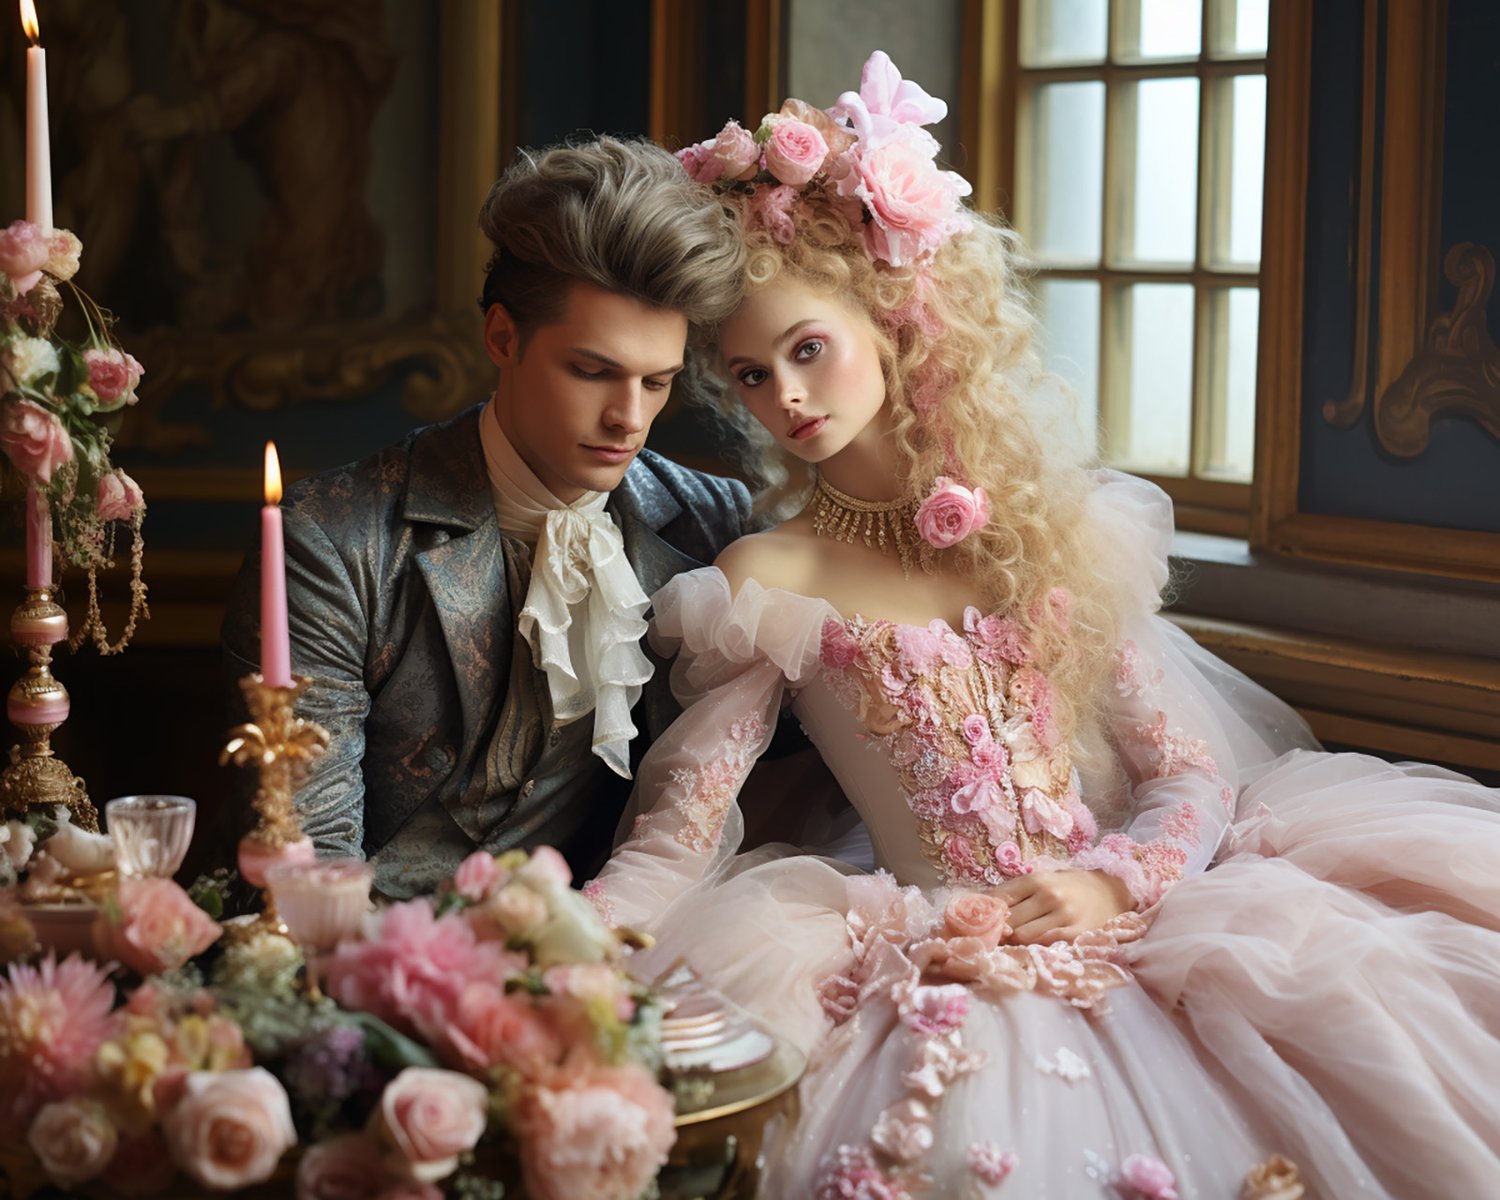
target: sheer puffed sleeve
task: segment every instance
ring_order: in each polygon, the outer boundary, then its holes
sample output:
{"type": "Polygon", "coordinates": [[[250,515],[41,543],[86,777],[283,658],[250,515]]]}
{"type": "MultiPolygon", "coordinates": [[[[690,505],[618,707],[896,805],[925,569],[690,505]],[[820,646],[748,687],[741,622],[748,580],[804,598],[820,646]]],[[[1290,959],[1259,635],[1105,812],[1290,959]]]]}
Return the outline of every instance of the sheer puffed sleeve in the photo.
{"type": "Polygon", "coordinates": [[[803,685],[818,669],[823,621],[834,612],[825,602],[763,587],[748,579],[732,597],[726,577],[714,567],[679,575],[653,596],[652,644],[662,655],[676,654],[670,683],[685,711],[645,754],[616,851],[601,874],[583,889],[610,921],[644,929],[691,885],[723,870],[743,837],[743,822],[735,802],[741,786],[774,732],[785,688],[803,685]]]}
{"type": "Polygon", "coordinates": [[[1171,500],[1152,483],[1103,471],[1092,504],[1100,546],[1109,547],[1104,569],[1117,571],[1128,596],[1107,709],[1108,731],[1130,786],[1128,817],[1123,829],[1103,835],[1096,845],[1073,857],[1074,867],[1103,870],[1123,880],[1142,909],[1156,902],[1175,881],[1209,866],[1234,815],[1239,792],[1249,778],[1286,751],[1318,745],[1305,724],[1291,708],[1198,645],[1189,636],[1157,613],[1160,593],[1167,579],[1172,522],[1171,500]]]}

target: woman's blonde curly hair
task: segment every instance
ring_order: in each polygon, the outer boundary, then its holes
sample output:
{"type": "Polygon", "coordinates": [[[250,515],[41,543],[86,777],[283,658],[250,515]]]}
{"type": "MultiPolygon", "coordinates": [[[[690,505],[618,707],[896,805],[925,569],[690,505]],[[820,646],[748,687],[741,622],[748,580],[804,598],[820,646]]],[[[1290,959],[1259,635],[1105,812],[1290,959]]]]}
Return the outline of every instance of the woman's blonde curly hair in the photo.
{"type": "MultiPolygon", "coordinates": [[[[924,498],[940,474],[986,490],[993,515],[984,528],[948,551],[980,585],[987,612],[1010,615],[1025,626],[1055,692],[1055,715],[1065,735],[1077,735],[1087,758],[1097,751],[1098,705],[1118,637],[1124,585],[1100,573],[1101,560],[1087,516],[1091,464],[1067,458],[1059,448],[1083,442],[1076,424],[1071,437],[1042,438],[1039,398],[1057,395],[1062,385],[1043,370],[1035,345],[1036,322],[1018,268],[1018,236],[1000,221],[975,212],[970,230],[951,237],[927,266],[895,269],[871,258],[845,201],[811,188],[791,210],[796,234],[784,245],[759,224],[750,194],[728,191],[724,201],[737,211],[746,236],[746,287],[751,292],[782,276],[843,299],[869,319],[878,347],[894,421],[901,483],[912,499],[924,498]]],[[[776,516],[789,516],[806,505],[815,476],[810,468],[781,449],[732,397],[718,365],[720,405],[752,446],[745,465],[763,484],[759,505],[776,516]]]]}

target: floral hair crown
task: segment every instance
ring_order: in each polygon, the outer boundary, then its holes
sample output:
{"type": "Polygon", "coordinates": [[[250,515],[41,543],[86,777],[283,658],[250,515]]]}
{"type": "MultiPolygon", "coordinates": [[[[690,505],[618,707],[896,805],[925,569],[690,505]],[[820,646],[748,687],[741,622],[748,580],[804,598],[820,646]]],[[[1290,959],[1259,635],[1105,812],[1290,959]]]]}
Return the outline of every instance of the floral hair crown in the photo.
{"type": "Polygon", "coordinates": [[[788,98],[778,112],[767,114],[753,133],[732,119],[715,138],[685,148],[676,155],[695,181],[712,184],[749,184],[752,195],[748,216],[784,245],[795,236],[790,209],[802,196],[819,189],[848,202],[852,224],[862,225],[866,249],[873,258],[896,268],[928,261],[952,234],[971,227],[961,201],[973,189],[959,174],[939,169],[935,160],[942,147],[923,127],[944,119],[948,106],[902,75],[886,53],[876,50],[865,63],[859,93],[845,92],[827,111],[788,98]]]}

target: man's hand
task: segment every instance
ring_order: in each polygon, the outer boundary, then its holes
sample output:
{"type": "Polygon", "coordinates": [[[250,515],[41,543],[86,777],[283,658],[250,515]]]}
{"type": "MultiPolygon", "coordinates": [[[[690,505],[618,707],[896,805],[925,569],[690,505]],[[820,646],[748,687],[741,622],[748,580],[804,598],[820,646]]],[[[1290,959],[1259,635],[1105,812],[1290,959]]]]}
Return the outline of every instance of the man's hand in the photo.
{"type": "Polygon", "coordinates": [[[1134,899],[1122,881],[1109,874],[1098,870],[1039,872],[1010,879],[992,891],[1010,906],[1010,922],[1013,932],[1007,940],[1016,944],[1037,944],[1068,940],[1100,927],[1117,916],[1134,908],[1134,899]]]}

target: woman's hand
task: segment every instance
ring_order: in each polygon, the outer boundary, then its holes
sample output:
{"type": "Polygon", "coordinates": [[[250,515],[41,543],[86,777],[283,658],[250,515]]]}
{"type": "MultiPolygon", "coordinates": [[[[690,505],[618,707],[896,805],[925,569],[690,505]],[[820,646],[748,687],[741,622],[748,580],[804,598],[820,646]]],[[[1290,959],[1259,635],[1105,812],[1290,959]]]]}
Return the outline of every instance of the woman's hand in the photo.
{"type": "Polygon", "coordinates": [[[1049,943],[1073,938],[1102,926],[1115,917],[1135,908],[1134,899],[1125,884],[1111,874],[1096,870],[1040,872],[1013,878],[992,891],[1010,906],[1010,922],[1013,932],[1008,941],[1018,944],[1049,943]]]}

